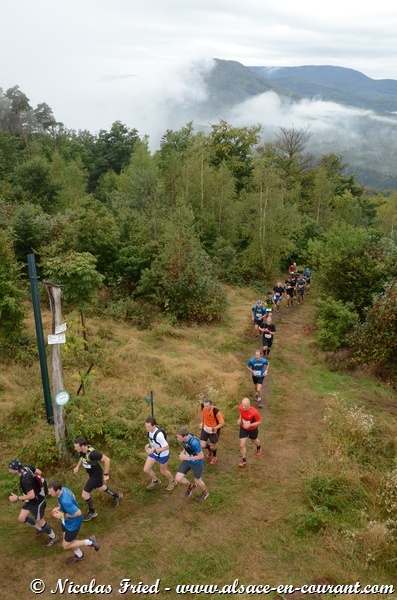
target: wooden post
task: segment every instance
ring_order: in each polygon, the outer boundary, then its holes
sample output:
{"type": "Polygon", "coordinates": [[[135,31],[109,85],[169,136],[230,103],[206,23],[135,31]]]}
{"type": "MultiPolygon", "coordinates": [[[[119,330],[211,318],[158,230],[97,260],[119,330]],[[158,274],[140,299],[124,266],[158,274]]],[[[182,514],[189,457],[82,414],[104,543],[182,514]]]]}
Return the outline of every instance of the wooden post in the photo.
{"type": "MultiPolygon", "coordinates": [[[[55,438],[58,450],[58,456],[60,460],[67,460],[69,456],[66,444],[66,428],[64,412],[64,407],[54,403],[53,407],[54,411],[54,424],[55,438]]],[[[50,307],[52,315],[52,333],[55,334],[55,328],[60,325],[62,320],[61,301],[61,296],[62,292],[60,286],[43,280],[43,283],[47,288],[49,296],[50,307]]],[[[63,374],[61,352],[61,344],[52,344],[51,349],[52,379],[53,393],[54,398],[59,391],[64,390],[63,374]]]]}

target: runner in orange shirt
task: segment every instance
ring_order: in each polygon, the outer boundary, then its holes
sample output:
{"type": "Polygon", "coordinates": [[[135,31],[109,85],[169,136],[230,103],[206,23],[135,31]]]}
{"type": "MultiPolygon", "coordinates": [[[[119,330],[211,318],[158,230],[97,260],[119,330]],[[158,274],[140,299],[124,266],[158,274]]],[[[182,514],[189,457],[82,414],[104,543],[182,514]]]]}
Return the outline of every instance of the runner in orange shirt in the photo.
{"type": "Polygon", "coordinates": [[[201,417],[200,428],[201,426],[200,442],[203,449],[208,448],[207,458],[211,459],[209,463],[210,465],[214,465],[217,461],[217,445],[219,441],[220,430],[225,424],[224,419],[219,409],[213,406],[212,400],[206,398],[201,405],[200,411],[201,417]]]}

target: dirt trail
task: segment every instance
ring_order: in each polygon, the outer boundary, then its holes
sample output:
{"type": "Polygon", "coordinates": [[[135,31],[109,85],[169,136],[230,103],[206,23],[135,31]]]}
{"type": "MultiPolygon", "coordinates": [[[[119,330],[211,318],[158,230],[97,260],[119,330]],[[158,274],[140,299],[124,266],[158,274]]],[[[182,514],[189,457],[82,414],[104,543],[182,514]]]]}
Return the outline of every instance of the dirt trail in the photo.
{"type": "MultiPolygon", "coordinates": [[[[260,436],[263,441],[263,455],[260,463],[255,462],[255,469],[260,469],[261,475],[266,482],[283,482],[277,501],[263,508],[268,514],[274,512],[281,514],[284,506],[289,504],[288,493],[297,491],[301,486],[300,470],[307,467],[316,457],[316,446],[318,439],[318,426],[323,418],[325,399],[317,399],[313,403],[313,395],[309,388],[309,382],[299,375],[301,368],[306,364],[300,353],[300,349],[309,342],[306,325],[312,310],[310,296],[303,304],[298,306],[295,299],[294,307],[287,308],[285,298],[282,303],[280,312],[273,315],[273,321],[277,327],[269,360],[270,364],[269,374],[264,383],[263,390],[264,408],[261,412],[263,421],[260,427],[260,436]]],[[[249,339],[252,335],[252,327],[247,326],[247,306],[242,304],[233,306],[231,310],[234,320],[242,330],[242,334],[249,339]]],[[[245,363],[252,354],[252,350],[258,343],[253,340],[243,344],[248,351],[245,355],[245,363]]],[[[252,399],[252,388],[250,376],[247,371],[247,395],[252,399]]]]}

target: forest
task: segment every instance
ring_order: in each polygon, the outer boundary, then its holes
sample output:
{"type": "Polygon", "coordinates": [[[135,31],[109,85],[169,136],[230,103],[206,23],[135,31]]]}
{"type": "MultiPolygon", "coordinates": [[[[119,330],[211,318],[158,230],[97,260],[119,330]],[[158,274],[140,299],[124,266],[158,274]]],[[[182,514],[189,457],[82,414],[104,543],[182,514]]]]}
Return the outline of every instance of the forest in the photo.
{"type": "Polygon", "coordinates": [[[107,132],[72,131],[56,120],[50,107],[44,102],[33,108],[27,96],[16,86],[0,93],[0,336],[2,361],[26,356],[26,347],[33,348],[33,341],[22,334],[28,296],[26,256],[35,253],[39,275],[63,286],[63,308],[105,316],[145,327],[153,314],[171,327],[179,322],[199,324],[227,320],[227,300],[223,285],[256,287],[263,294],[292,260],[312,269],[318,290],[316,336],[321,349],[334,353],[347,348],[350,368],[363,363],[374,365],[377,371],[388,376],[395,371],[397,351],[397,251],[395,225],[397,213],[397,192],[375,194],[357,183],[354,174],[346,174],[346,164],[342,155],[330,153],[316,159],[305,149],[310,138],[310,129],[280,128],[272,142],[261,143],[260,126],[236,127],[225,121],[212,124],[209,133],[196,132],[192,121],[177,131],[165,130],[158,150],[150,152],[148,138],[117,120],[107,132]]]}

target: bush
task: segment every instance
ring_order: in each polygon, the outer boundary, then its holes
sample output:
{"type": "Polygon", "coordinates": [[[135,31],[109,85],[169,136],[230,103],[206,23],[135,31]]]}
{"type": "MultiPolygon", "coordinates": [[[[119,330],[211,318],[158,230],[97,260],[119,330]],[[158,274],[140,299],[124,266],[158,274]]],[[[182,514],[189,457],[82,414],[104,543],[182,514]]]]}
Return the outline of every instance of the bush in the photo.
{"type": "Polygon", "coordinates": [[[397,346],[397,283],[395,281],[386,285],[383,292],[375,296],[372,306],[367,310],[364,322],[356,325],[352,333],[348,338],[353,350],[355,359],[360,363],[377,363],[378,366],[385,367],[392,371],[396,372],[397,346]]]}
{"type": "Polygon", "coordinates": [[[317,307],[318,310],[316,326],[317,325],[316,339],[322,349],[327,351],[335,351],[342,347],[347,345],[348,336],[358,321],[358,315],[352,303],[345,303],[330,298],[326,300],[317,300],[317,307]]]}

